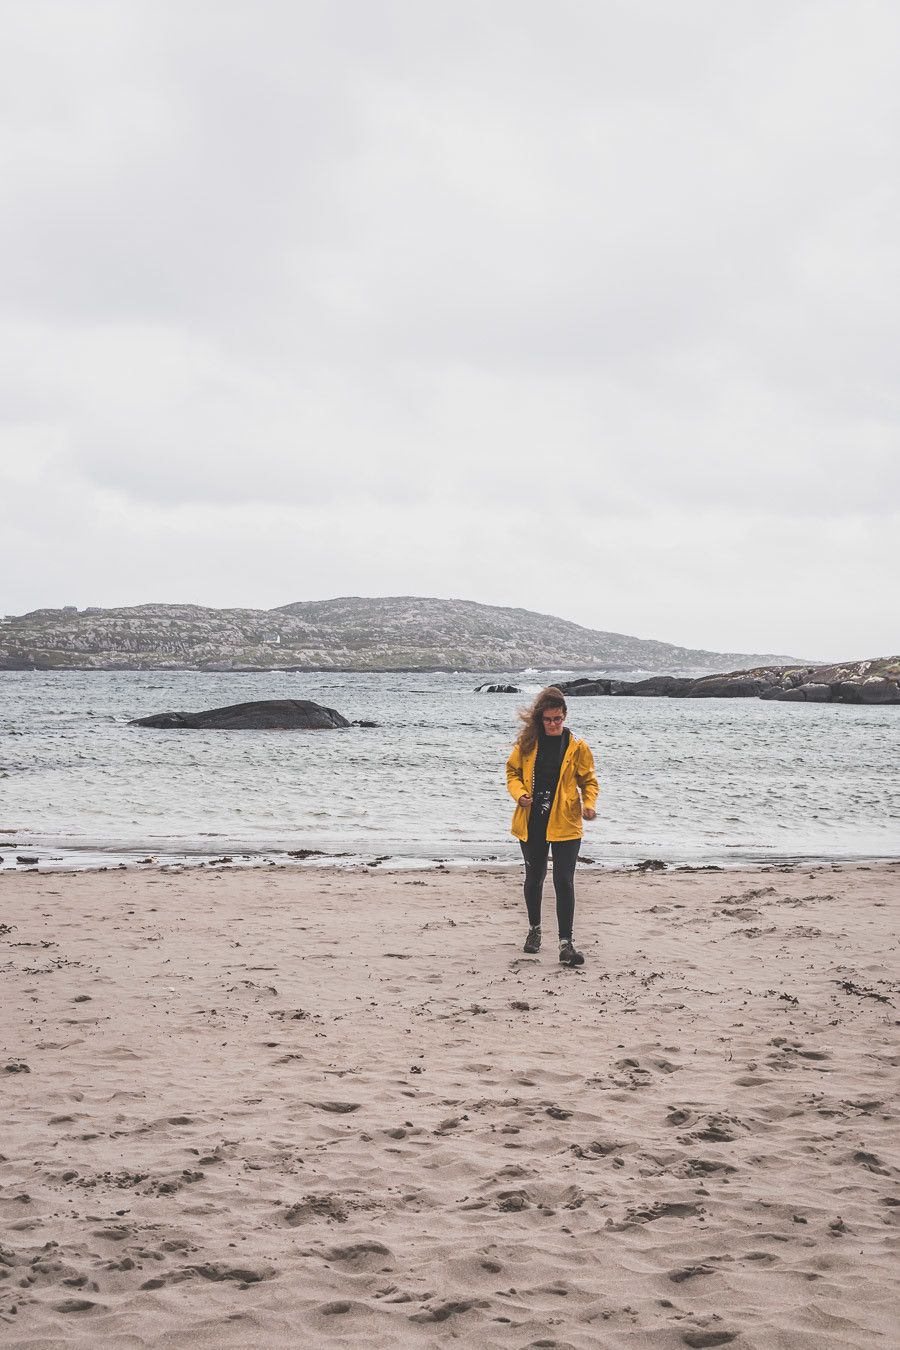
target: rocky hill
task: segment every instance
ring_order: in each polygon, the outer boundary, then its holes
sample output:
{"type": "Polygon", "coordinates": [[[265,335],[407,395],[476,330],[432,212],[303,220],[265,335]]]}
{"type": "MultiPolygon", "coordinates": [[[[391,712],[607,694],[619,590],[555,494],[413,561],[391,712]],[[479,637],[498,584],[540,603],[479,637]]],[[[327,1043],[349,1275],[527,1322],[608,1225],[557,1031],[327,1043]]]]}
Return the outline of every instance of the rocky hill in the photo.
{"type": "Polygon", "coordinates": [[[196,605],[154,604],[115,609],[42,609],[0,620],[0,669],[49,669],[350,670],[450,670],[497,671],[533,669],[684,671],[721,671],[745,665],[785,663],[790,657],[697,650],[610,632],[591,630],[566,620],[521,609],[502,608],[469,601],[413,597],[349,597],[330,600],[299,602],[270,610],[204,608],[196,605]]]}

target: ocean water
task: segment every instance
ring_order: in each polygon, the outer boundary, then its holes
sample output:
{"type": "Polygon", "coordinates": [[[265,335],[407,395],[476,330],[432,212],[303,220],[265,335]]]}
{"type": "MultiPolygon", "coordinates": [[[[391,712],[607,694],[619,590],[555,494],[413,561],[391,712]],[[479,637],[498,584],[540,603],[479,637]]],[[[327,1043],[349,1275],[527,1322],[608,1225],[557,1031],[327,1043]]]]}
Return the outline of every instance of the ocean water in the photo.
{"type": "MultiPolygon", "coordinates": [[[[0,850],[4,867],[15,866],[15,853],[37,853],[45,866],[106,865],[115,860],[237,857],[286,861],[289,850],[320,849],[335,866],[382,860],[385,867],[519,861],[518,846],[509,834],[512,803],[505,790],[504,762],[516,733],[516,711],[528,697],[475,694],[475,686],[486,679],[515,682],[529,693],[550,680],[550,673],[462,674],[236,674],[79,672],[51,673],[0,673],[0,850]],[[158,731],[128,726],[129,719],[168,709],[196,710],[254,698],[310,697],[352,718],[374,719],[379,727],[315,733],[158,731]]],[[[583,853],[599,866],[619,865],[653,857],[677,864],[741,864],[800,859],[897,858],[900,854],[900,708],[783,704],[744,700],[606,699],[570,699],[569,724],[594,750],[601,786],[598,821],[586,825],[583,853]]]]}

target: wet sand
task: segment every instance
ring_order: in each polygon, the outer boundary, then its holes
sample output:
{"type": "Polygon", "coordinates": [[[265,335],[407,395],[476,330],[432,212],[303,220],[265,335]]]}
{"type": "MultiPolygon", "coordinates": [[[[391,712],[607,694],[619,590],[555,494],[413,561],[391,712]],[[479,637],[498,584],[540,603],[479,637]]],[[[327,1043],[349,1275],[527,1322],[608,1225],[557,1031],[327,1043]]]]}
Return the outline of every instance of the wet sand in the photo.
{"type": "Polygon", "coordinates": [[[526,927],[516,872],[400,873],[213,869],[72,874],[15,873],[0,877],[2,1140],[0,1144],[0,1342],[11,1346],[374,1347],[702,1347],[809,1350],[900,1345],[900,1182],[897,918],[898,866],[733,872],[579,874],[576,936],[589,961],[580,972],[559,968],[554,941],[535,959],[520,951],[526,927]]]}

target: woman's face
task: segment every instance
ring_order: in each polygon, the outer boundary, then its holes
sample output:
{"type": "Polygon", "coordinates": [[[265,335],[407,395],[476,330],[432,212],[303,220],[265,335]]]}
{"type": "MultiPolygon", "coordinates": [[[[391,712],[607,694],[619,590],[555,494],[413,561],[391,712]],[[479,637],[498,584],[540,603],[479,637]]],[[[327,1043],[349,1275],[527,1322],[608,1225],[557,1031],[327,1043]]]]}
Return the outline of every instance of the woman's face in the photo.
{"type": "Polygon", "coordinates": [[[562,707],[545,708],[542,714],[542,722],[544,733],[550,736],[562,736],[566,715],[562,707]]]}

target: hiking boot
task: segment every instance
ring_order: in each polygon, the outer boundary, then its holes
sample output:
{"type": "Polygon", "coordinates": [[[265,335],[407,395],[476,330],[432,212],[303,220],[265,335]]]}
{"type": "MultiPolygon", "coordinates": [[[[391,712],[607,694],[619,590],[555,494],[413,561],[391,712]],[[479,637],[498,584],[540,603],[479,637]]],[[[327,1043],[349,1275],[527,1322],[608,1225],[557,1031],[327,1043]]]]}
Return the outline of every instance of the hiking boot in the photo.
{"type": "Polygon", "coordinates": [[[529,927],[528,934],[524,944],[524,952],[528,954],[535,954],[539,952],[541,945],[542,936],[541,925],[529,927]]]}
{"type": "Polygon", "coordinates": [[[560,940],[559,947],[559,959],[560,963],[569,966],[579,966],[584,964],[585,959],[583,953],[576,949],[571,940],[560,940]]]}

